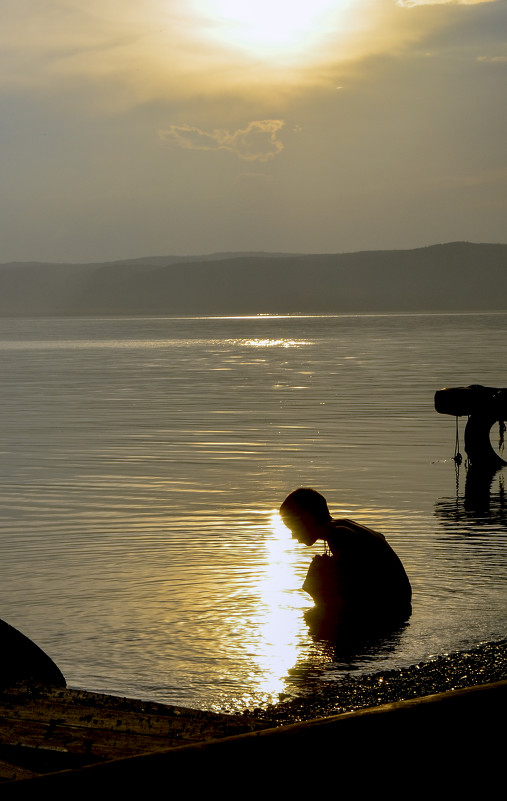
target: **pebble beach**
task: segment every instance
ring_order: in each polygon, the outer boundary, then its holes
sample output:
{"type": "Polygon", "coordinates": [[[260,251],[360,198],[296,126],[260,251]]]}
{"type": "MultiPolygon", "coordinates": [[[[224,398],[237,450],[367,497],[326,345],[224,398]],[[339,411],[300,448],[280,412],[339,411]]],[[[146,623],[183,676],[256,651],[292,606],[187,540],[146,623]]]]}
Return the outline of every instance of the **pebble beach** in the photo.
{"type": "Polygon", "coordinates": [[[329,682],[310,696],[283,701],[264,710],[252,710],[255,716],[281,725],[328,716],[350,711],[488,683],[498,682],[507,679],[507,640],[482,644],[475,649],[438,656],[434,659],[407,667],[363,676],[347,675],[339,683],[329,682]]]}

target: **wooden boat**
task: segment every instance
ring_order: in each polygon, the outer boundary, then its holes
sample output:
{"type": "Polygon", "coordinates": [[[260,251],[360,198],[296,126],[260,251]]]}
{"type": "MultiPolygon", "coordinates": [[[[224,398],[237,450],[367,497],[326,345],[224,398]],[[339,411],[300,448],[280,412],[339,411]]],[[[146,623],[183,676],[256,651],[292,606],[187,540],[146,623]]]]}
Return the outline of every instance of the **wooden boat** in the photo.
{"type": "Polygon", "coordinates": [[[42,774],[85,766],[116,759],[160,751],[187,744],[198,743],[253,731],[270,725],[265,720],[261,723],[251,716],[221,714],[59,687],[38,686],[16,686],[0,693],[0,781],[34,777],[42,774]]]}
{"type": "Polygon", "coordinates": [[[0,711],[4,754],[9,742],[45,760],[50,753],[56,759],[71,754],[76,761],[73,769],[61,770],[62,765],[44,766],[45,775],[37,775],[35,767],[15,768],[1,787],[2,799],[91,797],[102,798],[125,796],[132,798],[185,793],[193,797],[229,798],[288,797],[299,798],[337,786],[348,794],[367,791],[369,795],[386,787],[393,798],[405,797],[414,786],[416,798],[438,789],[469,797],[472,789],[486,795],[498,791],[504,772],[503,746],[501,731],[507,693],[507,681],[398,702],[271,729],[265,719],[257,731],[257,722],[242,718],[150,704],[77,691],[29,692],[11,696],[0,711]]]}

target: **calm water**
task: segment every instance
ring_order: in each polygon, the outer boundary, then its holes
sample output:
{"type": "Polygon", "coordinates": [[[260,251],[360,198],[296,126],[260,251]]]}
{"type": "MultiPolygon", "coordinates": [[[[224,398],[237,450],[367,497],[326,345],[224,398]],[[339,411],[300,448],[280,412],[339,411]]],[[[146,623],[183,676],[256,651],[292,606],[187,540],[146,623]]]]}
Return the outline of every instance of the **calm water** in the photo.
{"type": "Polygon", "coordinates": [[[0,616],[30,636],[54,658],[72,686],[206,708],[234,710],[277,700],[279,693],[298,693],[324,681],[339,680],[344,671],[388,669],[505,636],[505,540],[507,520],[503,470],[497,473],[480,509],[464,501],[466,469],[456,478],[454,463],[454,419],[433,412],[433,393],[441,387],[480,383],[505,387],[507,314],[379,315],[308,317],[0,320],[0,359],[2,363],[1,544],[0,616]],[[299,589],[314,551],[293,543],[275,511],[287,493],[301,484],[315,487],[326,495],[333,513],[354,518],[382,531],[403,559],[414,588],[414,613],[408,627],[391,638],[348,653],[311,637],[303,616],[312,601],[299,589]]]}

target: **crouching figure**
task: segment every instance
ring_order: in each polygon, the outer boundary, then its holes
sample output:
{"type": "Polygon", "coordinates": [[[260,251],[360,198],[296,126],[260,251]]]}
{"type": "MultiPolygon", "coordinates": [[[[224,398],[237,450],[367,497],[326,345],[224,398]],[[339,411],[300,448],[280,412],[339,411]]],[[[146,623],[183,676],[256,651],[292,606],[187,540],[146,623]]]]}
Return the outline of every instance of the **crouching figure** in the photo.
{"type": "Polygon", "coordinates": [[[346,620],[350,624],[373,628],[400,623],[411,615],[411,585],[401,561],[382,534],[348,519],[335,519],[331,517],[325,497],[311,488],[300,488],[291,493],[282,504],[280,512],[284,524],[291,530],[293,538],[310,547],[319,539],[328,544],[331,553],[315,557],[310,565],[303,589],[311,595],[317,607],[346,620]]]}

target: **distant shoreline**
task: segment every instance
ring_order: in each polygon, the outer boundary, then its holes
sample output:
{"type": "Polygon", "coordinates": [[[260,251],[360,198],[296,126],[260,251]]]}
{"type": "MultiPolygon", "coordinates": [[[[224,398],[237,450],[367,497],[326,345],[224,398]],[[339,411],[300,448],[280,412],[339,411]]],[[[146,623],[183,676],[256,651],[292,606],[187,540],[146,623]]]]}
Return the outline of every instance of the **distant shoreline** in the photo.
{"type": "Polygon", "coordinates": [[[482,244],[456,242],[407,250],[298,255],[286,254],[218,254],[205,257],[152,257],[99,264],[17,263],[0,264],[0,317],[99,317],[233,316],[301,314],[344,314],[488,312],[504,310],[507,293],[507,244],[482,244]]]}
{"type": "Polygon", "coordinates": [[[502,315],[507,314],[507,307],[503,309],[429,310],[405,311],[353,311],[330,313],[285,312],[277,313],[254,313],[233,315],[227,314],[218,315],[192,314],[181,315],[177,314],[125,314],[121,313],[109,314],[93,314],[66,315],[32,314],[17,315],[0,314],[0,319],[37,320],[47,320],[102,319],[106,320],[145,319],[174,320],[255,320],[324,318],[369,317],[409,317],[422,316],[449,317],[453,316],[502,315]]]}

